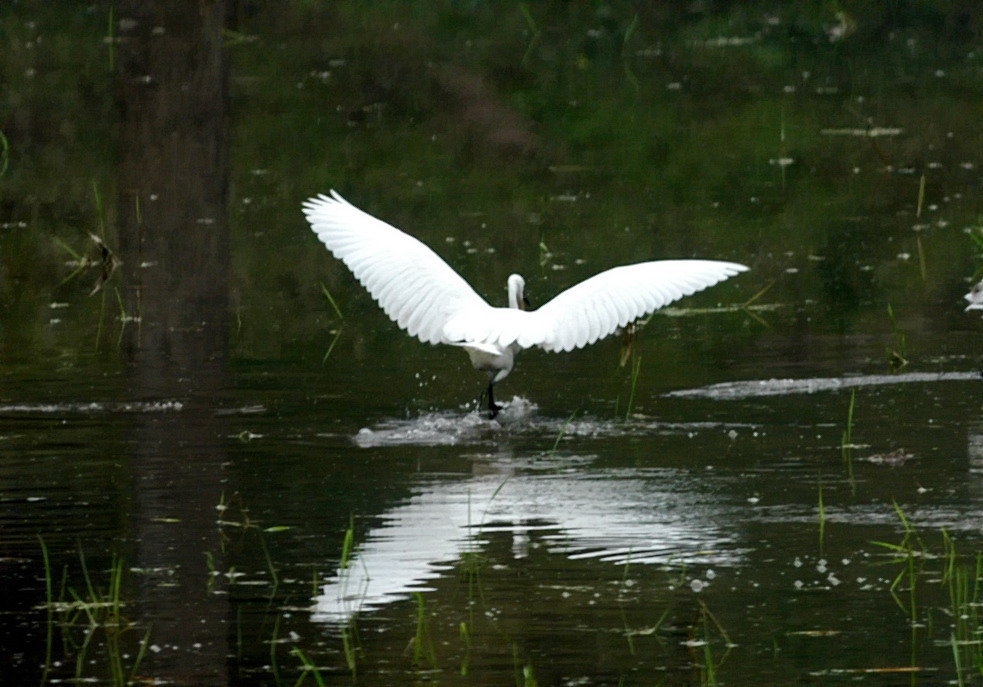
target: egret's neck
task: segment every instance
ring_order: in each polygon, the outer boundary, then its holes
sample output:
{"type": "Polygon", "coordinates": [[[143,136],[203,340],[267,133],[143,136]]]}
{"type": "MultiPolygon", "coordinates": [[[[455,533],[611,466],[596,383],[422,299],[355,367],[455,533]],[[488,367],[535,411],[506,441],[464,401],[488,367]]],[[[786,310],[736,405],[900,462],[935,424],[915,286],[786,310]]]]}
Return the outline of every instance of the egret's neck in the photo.
{"type": "Polygon", "coordinates": [[[508,304],[510,309],[523,309],[523,300],[524,280],[519,274],[512,274],[508,279],[508,304]]]}

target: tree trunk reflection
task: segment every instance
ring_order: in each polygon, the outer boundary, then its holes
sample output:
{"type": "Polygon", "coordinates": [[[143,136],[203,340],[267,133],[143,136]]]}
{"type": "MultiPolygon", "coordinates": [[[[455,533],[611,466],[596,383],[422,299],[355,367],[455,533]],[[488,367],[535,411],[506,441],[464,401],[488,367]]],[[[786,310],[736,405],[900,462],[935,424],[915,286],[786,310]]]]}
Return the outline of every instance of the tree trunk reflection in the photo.
{"type": "Polygon", "coordinates": [[[176,400],[184,404],[180,411],[148,413],[137,421],[132,473],[134,564],[147,572],[140,579],[138,618],[152,626],[150,652],[139,673],[175,684],[218,685],[227,684],[228,597],[210,592],[206,552],[219,556],[216,506],[224,489],[226,425],[215,412],[217,397],[226,385],[225,351],[229,260],[226,206],[228,167],[227,121],[227,60],[222,44],[227,8],[224,2],[155,2],[127,0],[117,5],[120,37],[117,93],[120,116],[119,205],[119,249],[125,281],[127,313],[140,319],[127,325],[123,342],[129,360],[131,393],[142,401],[176,400]]]}

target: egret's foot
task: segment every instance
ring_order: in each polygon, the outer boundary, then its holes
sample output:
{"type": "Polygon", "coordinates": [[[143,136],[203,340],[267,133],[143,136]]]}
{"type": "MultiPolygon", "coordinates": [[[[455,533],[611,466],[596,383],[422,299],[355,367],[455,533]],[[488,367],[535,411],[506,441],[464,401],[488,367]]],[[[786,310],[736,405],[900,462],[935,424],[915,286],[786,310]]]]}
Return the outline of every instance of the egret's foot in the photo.
{"type": "MultiPolygon", "coordinates": [[[[486,390],[482,395],[482,397],[487,396],[488,400],[489,419],[494,419],[503,408],[503,407],[495,402],[493,391],[493,383],[490,383],[486,390]]],[[[480,408],[480,398],[479,400],[479,410],[480,408]]]]}

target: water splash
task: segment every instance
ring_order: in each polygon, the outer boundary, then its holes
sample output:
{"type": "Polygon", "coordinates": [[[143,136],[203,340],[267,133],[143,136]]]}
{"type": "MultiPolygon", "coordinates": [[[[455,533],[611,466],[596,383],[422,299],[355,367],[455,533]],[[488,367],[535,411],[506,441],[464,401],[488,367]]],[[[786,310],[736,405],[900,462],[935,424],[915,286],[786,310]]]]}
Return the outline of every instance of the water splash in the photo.
{"type": "Polygon", "coordinates": [[[707,422],[677,423],[663,422],[644,416],[637,416],[630,419],[584,416],[577,418],[544,417],[538,414],[538,406],[527,399],[515,396],[495,419],[488,418],[486,413],[475,411],[464,414],[453,411],[429,412],[413,418],[385,421],[374,427],[364,427],[352,438],[355,444],[363,448],[390,446],[445,446],[495,444],[503,438],[524,436],[550,438],[618,438],[645,434],[670,435],[694,435],[707,430],[754,428],[751,424],[707,422]]]}
{"type": "Polygon", "coordinates": [[[464,415],[453,411],[444,411],[427,413],[415,418],[387,421],[374,428],[361,428],[352,440],[361,448],[408,445],[435,446],[482,443],[491,440],[508,427],[528,421],[536,413],[537,405],[521,397],[513,397],[493,420],[483,411],[473,411],[464,415]]]}

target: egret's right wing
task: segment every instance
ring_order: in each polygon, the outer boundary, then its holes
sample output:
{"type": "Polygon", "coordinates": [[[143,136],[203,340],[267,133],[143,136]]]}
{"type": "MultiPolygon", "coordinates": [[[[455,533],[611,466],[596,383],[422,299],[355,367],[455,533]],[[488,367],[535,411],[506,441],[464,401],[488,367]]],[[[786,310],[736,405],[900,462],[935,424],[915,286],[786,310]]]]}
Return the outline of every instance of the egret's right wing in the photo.
{"type": "Polygon", "coordinates": [[[328,249],[347,266],[392,320],[411,335],[430,343],[449,343],[443,329],[449,320],[462,312],[475,313],[494,310],[473,290],[470,285],[425,244],[413,237],[351,205],[335,192],[331,190],[331,198],[322,194],[303,203],[304,213],[313,230],[328,249]]]}

